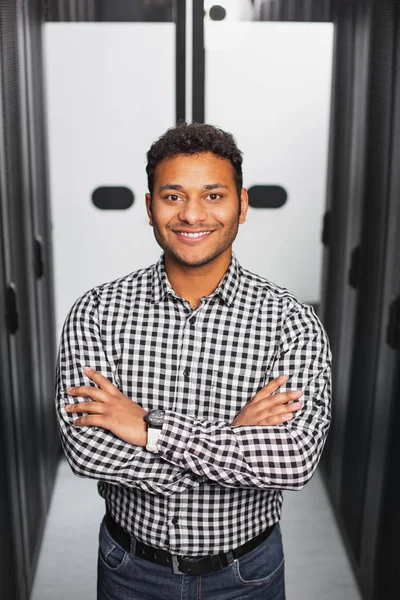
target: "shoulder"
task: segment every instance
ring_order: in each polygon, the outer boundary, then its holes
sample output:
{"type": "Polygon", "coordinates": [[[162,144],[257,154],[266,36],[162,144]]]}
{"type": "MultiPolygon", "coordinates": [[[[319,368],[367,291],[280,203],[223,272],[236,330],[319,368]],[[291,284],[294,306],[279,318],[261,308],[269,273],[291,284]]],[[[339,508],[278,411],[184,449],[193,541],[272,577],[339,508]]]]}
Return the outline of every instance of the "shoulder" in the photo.
{"type": "Polygon", "coordinates": [[[100,284],[88,290],[76,300],[71,309],[70,313],[75,313],[82,310],[97,310],[101,305],[111,307],[126,302],[131,302],[134,297],[138,295],[150,295],[153,288],[154,275],[156,264],[149,267],[135,271],[111,281],[100,284]]]}
{"type": "Polygon", "coordinates": [[[313,306],[301,301],[288,289],[266,278],[252,272],[240,266],[241,284],[243,292],[247,293],[251,291],[260,298],[260,309],[262,314],[276,322],[280,322],[282,329],[290,322],[300,321],[303,327],[308,327],[312,329],[323,330],[321,322],[315,311],[313,306]]]}
{"type": "Polygon", "coordinates": [[[297,310],[304,306],[308,306],[302,303],[286,288],[272,281],[250,271],[240,266],[240,280],[243,289],[257,292],[263,296],[263,306],[274,305],[278,306],[282,309],[289,310],[297,310]]]}

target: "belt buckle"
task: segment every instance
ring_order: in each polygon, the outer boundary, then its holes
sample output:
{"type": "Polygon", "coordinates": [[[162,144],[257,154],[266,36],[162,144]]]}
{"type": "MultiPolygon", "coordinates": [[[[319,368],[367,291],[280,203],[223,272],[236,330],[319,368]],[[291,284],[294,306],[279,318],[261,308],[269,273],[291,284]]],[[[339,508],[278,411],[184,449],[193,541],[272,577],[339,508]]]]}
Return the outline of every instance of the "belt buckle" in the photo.
{"type": "Polygon", "coordinates": [[[172,570],[174,574],[179,575],[183,575],[186,574],[182,572],[179,567],[179,557],[175,555],[171,555],[172,559],[172,570]]]}

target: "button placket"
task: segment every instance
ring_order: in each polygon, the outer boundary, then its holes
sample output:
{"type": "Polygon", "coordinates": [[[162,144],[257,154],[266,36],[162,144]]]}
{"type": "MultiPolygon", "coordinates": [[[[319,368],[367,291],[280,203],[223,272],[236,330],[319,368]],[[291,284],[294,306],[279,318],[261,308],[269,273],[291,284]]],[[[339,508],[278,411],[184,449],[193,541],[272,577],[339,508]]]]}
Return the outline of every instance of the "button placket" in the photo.
{"type": "Polygon", "coordinates": [[[180,332],[181,342],[179,360],[177,367],[176,385],[175,389],[174,410],[179,414],[186,412],[185,408],[187,403],[187,395],[186,391],[188,383],[184,378],[183,373],[187,366],[189,350],[188,347],[188,342],[186,332],[187,314],[187,310],[181,300],[180,305],[180,315],[181,319],[180,328],[180,332]]]}
{"type": "Polygon", "coordinates": [[[170,551],[172,554],[177,553],[175,549],[179,548],[181,541],[181,529],[179,525],[180,523],[180,502],[179,495],[174,495],[169,497],[168,504],[168,518],[167,516],[168,525],[169,541],[170,551]]]}
{"type": "Polygon", "coordinates": [[[191,367],[185,369],[184,376],[189,383],[190,391],[188,401],[188,412],[190,415],[194,415],[196,410],[196,399],[197,393],[196,389],[197,371],[199,363],[201,344],[201,340],[199,337],[200,326],[204,309],[204,303],[202,302],[198,308],[190,315],[186,322],[185,333],[188,339],[188,348],[191,348],[191,355],[190,359],[191,367]]]}

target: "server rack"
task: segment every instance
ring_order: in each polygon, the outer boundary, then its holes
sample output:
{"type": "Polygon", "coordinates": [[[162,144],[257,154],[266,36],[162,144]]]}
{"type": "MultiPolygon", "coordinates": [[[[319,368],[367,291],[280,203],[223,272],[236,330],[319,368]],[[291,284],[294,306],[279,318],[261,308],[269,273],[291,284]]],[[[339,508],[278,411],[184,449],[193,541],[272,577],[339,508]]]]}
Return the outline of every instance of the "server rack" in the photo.
{"type": "Polygon", "coordinates": [[[49,207],[46,174],[46,162],[41,59],[41,26],[44,14],[43,2],[37,1],[16,3],[12,0],[0,0],[0,143],[2,150],[0,163],[1,253],[1,345],[2,353],[0,387],[2,401],[0,409],[2,443],[1,464],[2,493],[1,560],[2,567],[0,585],[10,599],[24,600],[29,597],[32,584],[60,449],[54,411],[53,389],[55,350],[51,264],[49,207]]]}
{"type": "Polygon", "coordinates": [[[400,3],[396,0],[354,2],[342,0],[336,4],[336,62],[343,67],[336,69],[332,126],[333,151],[331,155],[331,203],[327,219],[324,287],[321,314],[331,340],[334,359],[334,378],[333,393],[334,421],[324,461],[325,476],[336,513],[364,597],[369,600],[390,600],[398,596],[398,578],[394,568],[395,542],[398,524],[394,510],[395,484],[398,480],[396,465],[400,457],[393,416],[396,412],[395,396],[398,392],[399,342],[399,231],[398,182],[400,137],[399,120],[400,83],[399,56],[400,3]],[[347,143],[335,148],[334,140],[344,136],[348,134],[347,143]],[[344,76],[345,65],[351,65],[352,73],[344,76]]]}

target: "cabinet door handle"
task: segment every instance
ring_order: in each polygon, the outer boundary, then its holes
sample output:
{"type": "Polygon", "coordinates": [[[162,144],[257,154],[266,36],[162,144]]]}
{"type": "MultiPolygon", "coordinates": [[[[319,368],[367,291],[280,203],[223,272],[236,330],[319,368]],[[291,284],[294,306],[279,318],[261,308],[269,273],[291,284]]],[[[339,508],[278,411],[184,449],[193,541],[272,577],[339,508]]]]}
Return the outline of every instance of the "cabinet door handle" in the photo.
{"type": "Polygon", "coordinates": [[[400,348],[400,295],[391,302],[389,309],[389,317],[387,326],[386,341],[389,346],[394,350],[400,348]]]}
{"type": "Polygon", "coordinates": [[[359,245],[352,250],[348,281],[349,285],[356,289],[358,288],[360,282],[361,270],[361,246],[359,245]]]}
{"type": "Polygon", "coordinates": [[[325,214],[323,218],[323,220],[322,241],[323,245],[328,246],[330,245],[331,237],[331,212],[329,209],[325,214]]]}
{"type": "Polygon", "coordinates": [[[6,293],[6,311],[5,318],[7,327],[10,333],[14,334],[18,331],[19,327],[19,318],[16,287],[14,283],[10,283],[7,288],[6,293]]]}
{"type": "Polygon", "coordinates": [[[36,236],[34,244],[34,248],[35,270],[36,278],[39,279],[44,275],[44,257],[43,244],[43,240],[40,236],[36,236]]]}

